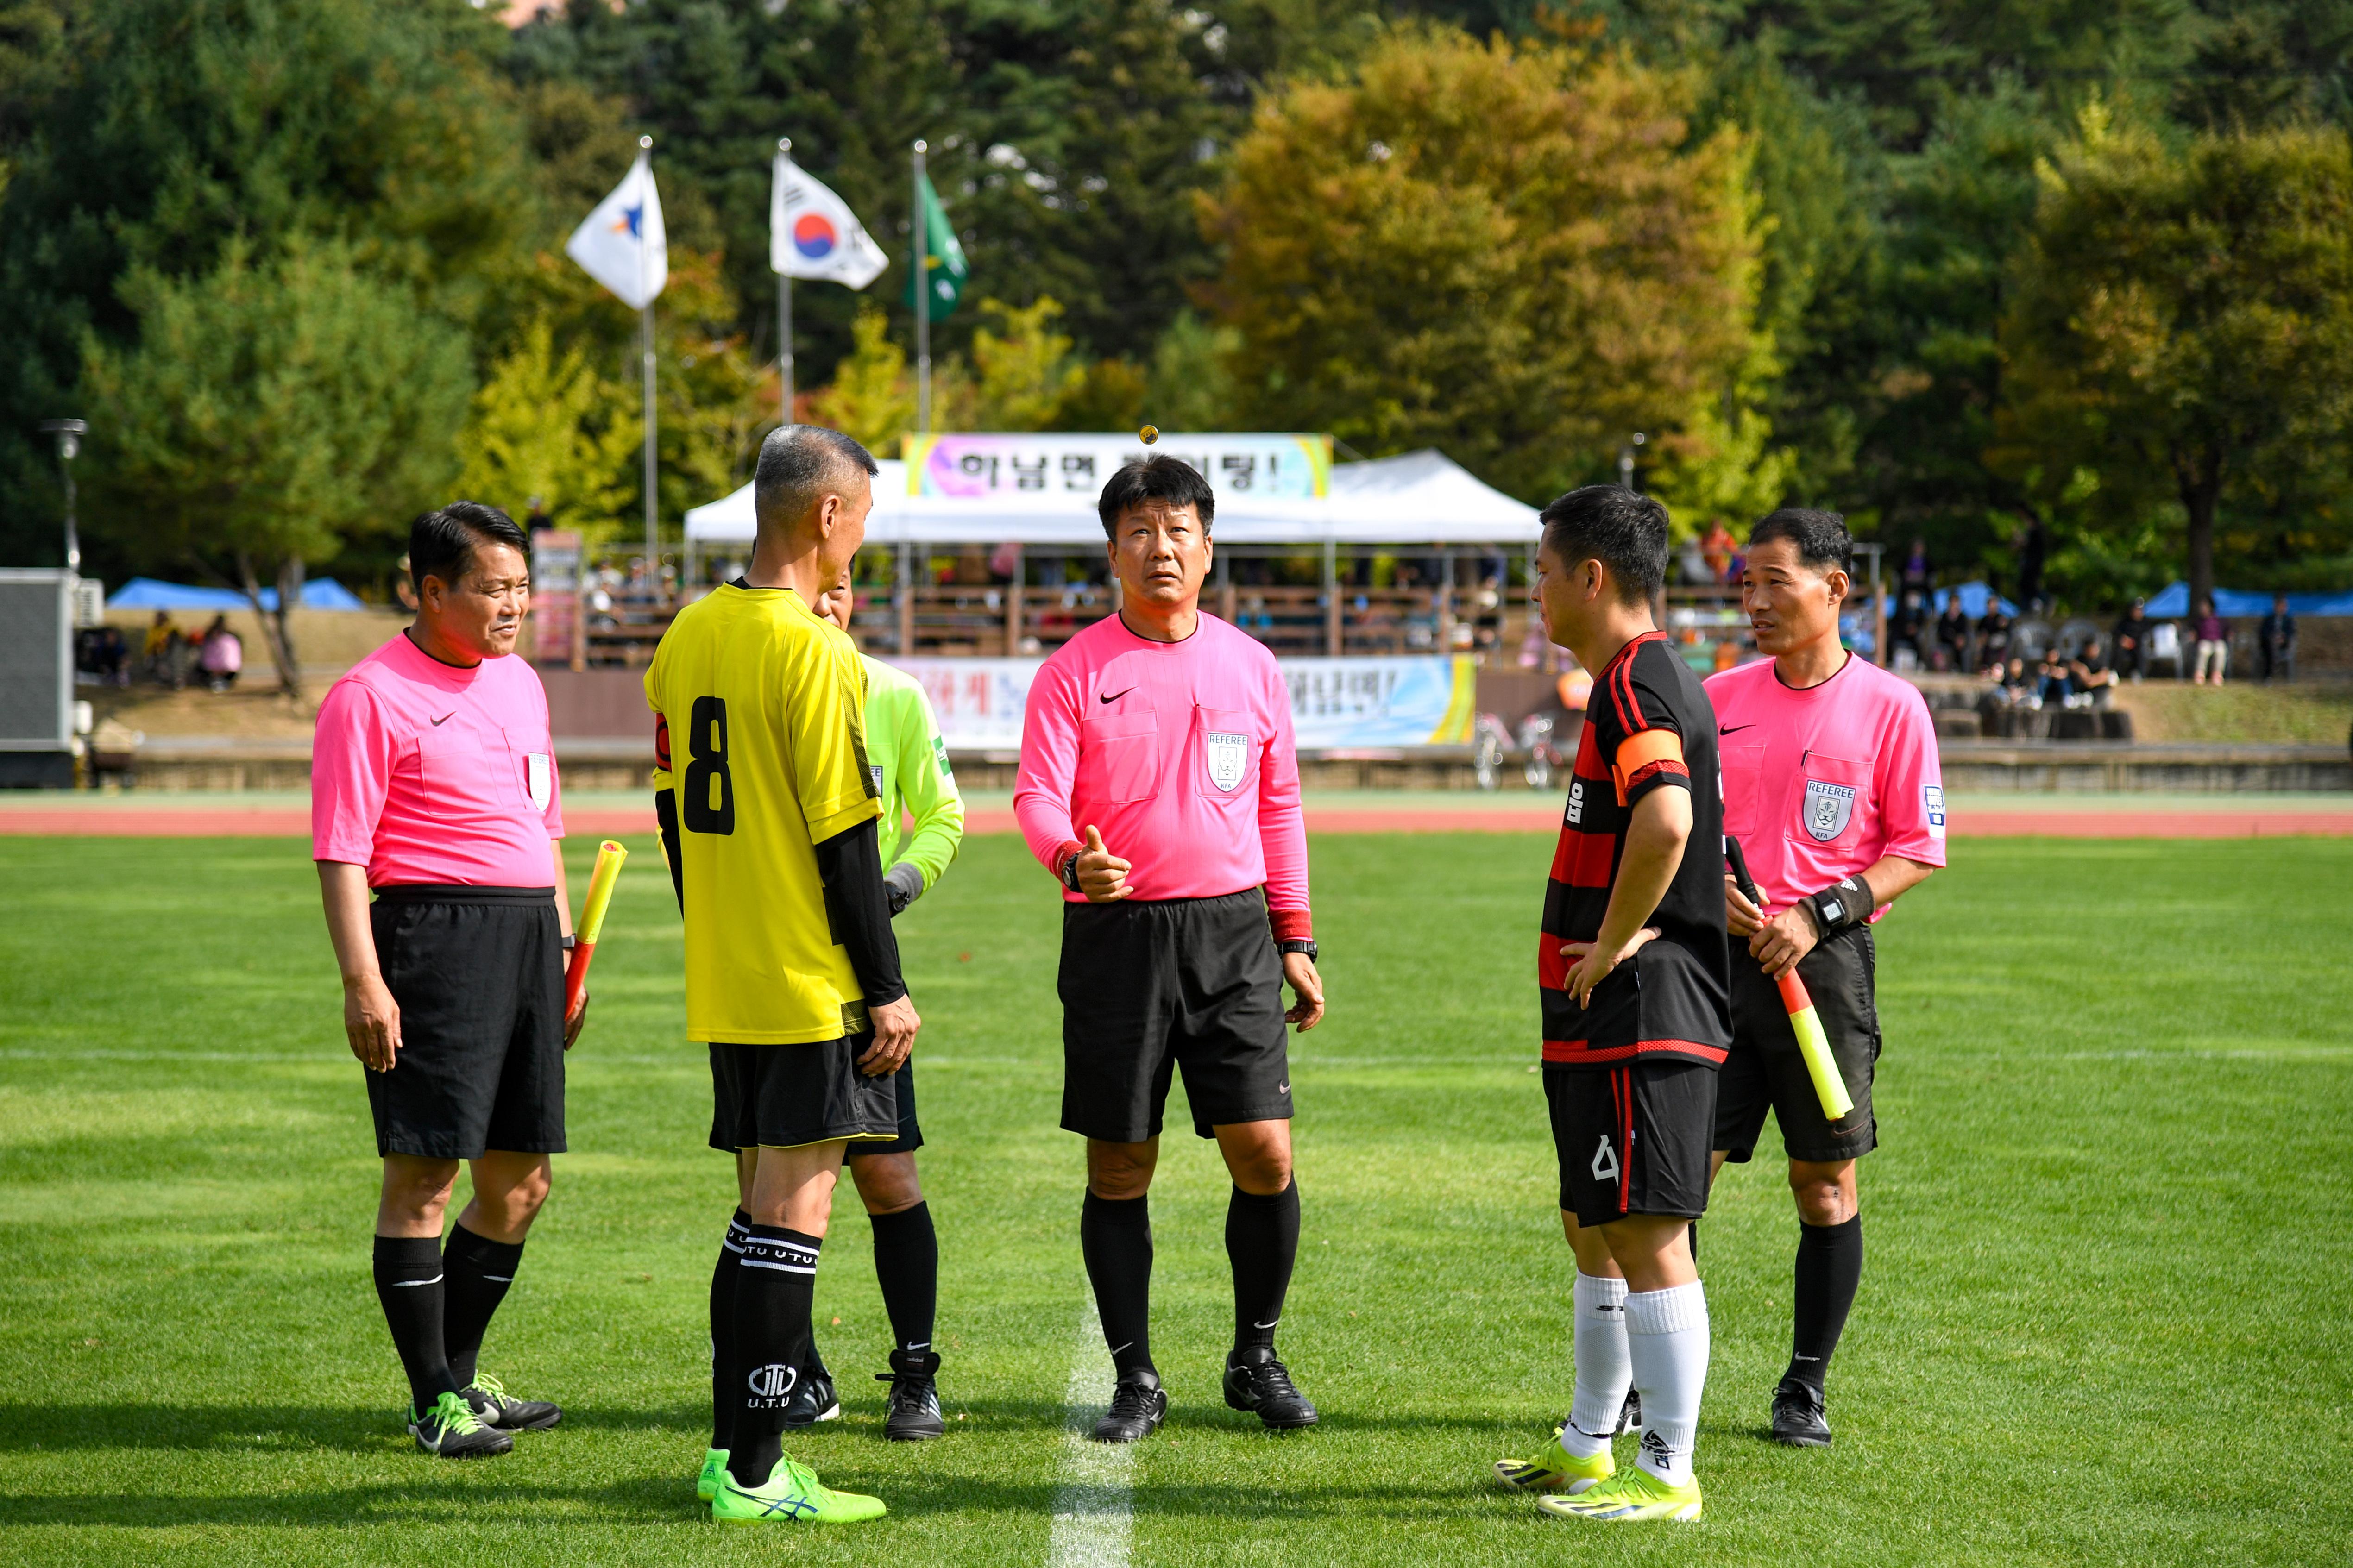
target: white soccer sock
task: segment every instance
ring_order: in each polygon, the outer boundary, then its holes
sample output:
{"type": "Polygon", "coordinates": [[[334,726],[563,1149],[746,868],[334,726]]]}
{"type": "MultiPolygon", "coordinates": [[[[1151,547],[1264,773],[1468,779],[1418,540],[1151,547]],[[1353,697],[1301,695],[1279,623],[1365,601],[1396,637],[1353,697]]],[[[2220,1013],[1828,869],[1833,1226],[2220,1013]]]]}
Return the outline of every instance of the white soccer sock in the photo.
{"type": "Polygon", "coordinates": [[[1626,1311],[1629,1289],[1623,1278],[1588,1276],[1579,1270],[1573,1288],[1575,1394],[1568,1424],[1559,1437],[1565,1451],[1576,1458],[1586,1458],[1609,1449],[1631,1380],[1626,1311]]]}
{"type": "Polygon", "coordinates": [[[1638,1464],[1662,1481],[1677,1486],[1691,1484],[1699,1412],[1710,1354],[1710,1324],[1703,1285],[1696,1280],[1684,1286],[1629,1295],[1624,1299],[1627,1342],[1634,1388],[1641,1394],[1643,1426],[1638,1464]]]}

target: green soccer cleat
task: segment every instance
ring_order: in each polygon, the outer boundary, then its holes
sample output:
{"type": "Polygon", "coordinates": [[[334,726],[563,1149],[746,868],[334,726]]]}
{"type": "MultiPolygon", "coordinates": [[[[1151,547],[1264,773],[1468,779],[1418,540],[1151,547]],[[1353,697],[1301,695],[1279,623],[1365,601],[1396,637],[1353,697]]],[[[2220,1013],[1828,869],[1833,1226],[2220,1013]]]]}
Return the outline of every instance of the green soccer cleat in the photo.
{"type": "Polygon", "coordinates": [[[420,1449],[438,1458],[459,1458],[504,1454],[512,1448],[512,1436],[485,1425],[464,1398],[455,1392],[443,1392],[431,1409],[420,1417],[412,1405],[408,1414],[407,1430],[420,1449]]]}
{"type": "Polygon", "coordinates": [[[779,1460],[766,1483],[748,1489],[723,1472],[711,1507],[713,1521],[731,1525],[776,1522],[826,1525],[860,1522],[884,1517],[888,1509],[879,1498],[835,1491],[824,1487],[807,1466],[786,1458],[779,1460]]]}
{"type": "Polygon", "coordinates": [[[708,1447],[695,1485],[698,1500],[708,1502],[713,1500],[727,1476],[726,1468],[730,1450],[708,1447]]]}
{"type": "Polygon", "coordinates": [[[1500,1459],[1493,1462],[1496,1474],[1503,1486],[1520,1492],[1577,1495],[1611,1477],[1615,1469],[1613,1458],[1608,1447],[1586,1459],[1568,1455],[1559,1439],[1566,1426],[1556,1430],[1554,1441],[1532,1459],[1500,1459]]]}
{"type": "Polygon", "coordinates": [[[509,1394],[496,1378],[478,1372],[473,1381],[460,1394],[486,1426],[505,1431],[544,1430],[556,1426],[562,1418],[562,1409],[552,1403],[519,1399],[509,1394]]]}
{"type": "Polygon", "coordinates": [[[1538,1506],[1547,1512],[1563,1517],[1610,1522],[1667,1521],[1692,1522],[1701,1520],[1703,1510],[1702,1491],[1695,1481],[1682,1487],[1670,1486],[1639,1466],[1576,1495],[1544,1496],[1538,1500],[1538,1506]]]}

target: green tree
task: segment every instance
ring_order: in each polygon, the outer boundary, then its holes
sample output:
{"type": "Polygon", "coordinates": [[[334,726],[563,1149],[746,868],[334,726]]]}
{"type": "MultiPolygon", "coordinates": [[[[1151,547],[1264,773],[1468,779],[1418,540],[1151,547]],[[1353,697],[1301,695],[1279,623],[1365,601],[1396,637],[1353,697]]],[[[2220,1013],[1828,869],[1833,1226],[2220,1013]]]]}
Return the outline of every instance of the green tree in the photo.
{"type": "Polygon", "coordinates": [[[2171,490],[2185,525],[2186,574],[2194,598],[2214,588],[2217,521],[2226,503],[2249,496],[2265,470],[2343,463],[2353,405],[2353,148],[2337,130],[2297,129],[2200,137],[2178,150],[2149,130],[2119,127],[2096,102],[2083,117],[2080,136],[2043,165],[2031,241],[2018,262],[2018,289],[2000,336],[2010,375],[1996,460],[2047,500],[2095,489],[2114,517],[2145,510],[2151,491],[2171,490]]]}
{"type": "Polygon", "coordinates": [[[91,333],[83,380],[92,405],[99,514],[134,553],[187,562],[243,592],[267,629],[282,690],[301,700],[300,668],[286,626],[310,566],[332,560],[354,536],[387,529],[438,501],[456,470],[455,444],[472,383],[465,344],[458,330],[417,305],[409,289],[360,268],[345,246],[300,243],[280,258],[259,260],[235,239],[210,273],[178,279],[144,266],[132,269],[122,292],[140,326],[135,345],[117,345],[91,333]],[[266,584],[278,590],[279,612],[265,616],[260,595],[266,584]]]}
{"type": "Polygon", "coordinates": [[[1223,199],[1204,204],[1205,224],[1228,249],[1226,270],[1208,297],[1243,340],[1233,360],[1242,417],[1266,428],[1328,429],[1371,454],[1434,444],[1514,494],[1536,497],[1606,473],[1626,432],[1676,427],[1701,400],[1724,395],[1751,360],[1757,247],[1744,136],[1732,127],[1693,138],[1686,84],[1612,54],[1487,43],[1414,27],[1391,34],[1367,57],[1355,83],[1294,86],[1261,103],[1223,199]]]}
{"type": "Polygon", "coordinates": [[[1087,372],[1071,359],[1072,339],[1052,330],[1051,322],[1061,313],[1061,306],[1051,296],[1041,296],[1029,307],[1013,307],[991,297],[981,301],[981,315],[995,320],[1000,331],[983,326],[973,334],[972,356],[977,384],[976,427],[989,430],[1034,431],[1056,428],[1063,405],[1084,388],[1087,372]]]}
{"type": "Polygon", "coordinates": [[[811,416],[816,422],[846,432],[881,456],[893,455],[901,437],[915,427],[917,399],[905,353],[890,338],[888,319],[880,306],[871,306],[860,311],[853,327],[853,351],[837,365],[834,381],[811,397],[811,416]]]}
{"type": "Polygon", "coordinates": [[[580,531],[592,547],[612,537],[639,488],[632,467],[643,438],[638,389],[598,375],[579,346],[556,351],[549,320],[536,317],[510,352],[493,365],[473,400],[471,416],[459,441],[460,492],[522,517],[534,499],[556,526],[580,531]]]}

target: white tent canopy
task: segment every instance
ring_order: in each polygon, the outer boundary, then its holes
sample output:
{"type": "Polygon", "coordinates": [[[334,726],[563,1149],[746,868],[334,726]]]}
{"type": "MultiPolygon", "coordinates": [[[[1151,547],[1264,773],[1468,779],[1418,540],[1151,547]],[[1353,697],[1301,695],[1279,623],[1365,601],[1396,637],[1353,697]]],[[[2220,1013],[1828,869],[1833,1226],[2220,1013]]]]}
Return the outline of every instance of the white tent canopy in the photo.
{"type": "MultiPolygon", "coordinates": [[[[1433,448],[1391,458],[1331,466],[1327,498],[1313,500],[1219,500],[1215,537],[1226,543],[1315,543],[1414,545],[1531,544],[1539,531],[1537,510],[1495,490],[1433,448]]],[[[952,497],[909,497],[904,462],[883,459],[874,481],[875,502],[866,535],[871,545],[1020,542],[1099,548],[1103,536],[1091,495],[1040,493],[1030,504],[977,503],[952,497]]],[[[749,542],[755,533],[753,487],[747,484],[729,496],[686,512],[686,534],[691,546],[749,542]]]]}

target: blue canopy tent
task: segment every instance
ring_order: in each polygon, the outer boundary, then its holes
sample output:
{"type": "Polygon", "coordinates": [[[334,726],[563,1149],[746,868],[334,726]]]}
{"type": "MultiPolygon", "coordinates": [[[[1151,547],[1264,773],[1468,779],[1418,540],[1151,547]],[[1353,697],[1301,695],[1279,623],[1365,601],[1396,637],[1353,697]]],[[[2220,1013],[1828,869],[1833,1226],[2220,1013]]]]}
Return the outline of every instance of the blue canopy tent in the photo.
{"type": "MultiPolygon", "coordinates": [[[[131,580],[107,600],[107,610],[213,612],[235,612],[251,609],[245,595],[227,589],[208,588],[140,577],[131,580]]],[[[359,611],[367,608],[364,603],[333,579],[311,579],[304,584],[299,608],[318,611],[359,611]]],[[[279,605],[275,588],[263,590],[260,596],[264,609],[274,612],[279,605]]]]}
{"type": "MultiPolygon", "coordinates": [[[[2353,616],[2353,592],[2289,594],[2289,612],[2299,617],[2353,616]]],[[[2213,593],[2218,616],[2258,618],[2271,611],[2271,594],[2218,588],[2213,593]]],[[[2178,580],[2147,602],[2147,614],[2153,618],[2175,618],[2188,616],[2191,609],[2188,584],[2178,580]]]]}
{"type": "Polygon", "coordinates": [[[1950,590],[1936,590],[1933,596],[1933,607],[1939,614],[1943,613],[1950,596],[1958,595],[1963,612],[1973,621],[1985,616],[1989,598],[1999,603],[2004,613],[2015,616],[2018,613],[2017,606],[2009,601],[1993,595],[1988,584],[1982,582],[1969,582],[1950,590]]]}

